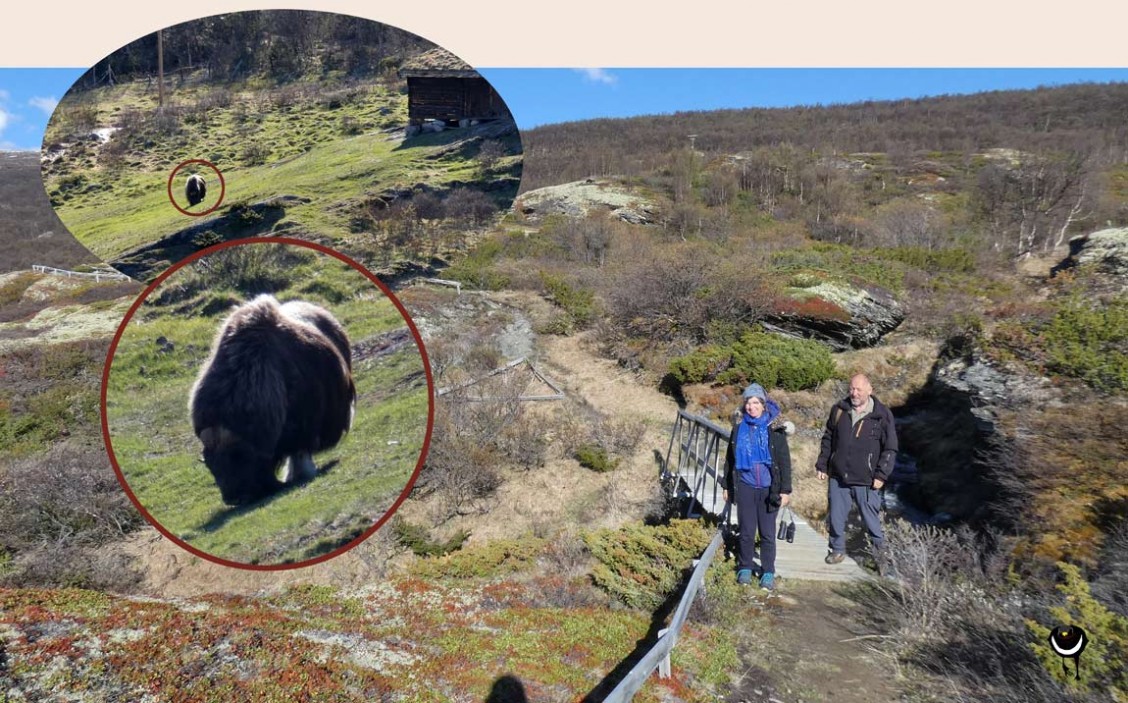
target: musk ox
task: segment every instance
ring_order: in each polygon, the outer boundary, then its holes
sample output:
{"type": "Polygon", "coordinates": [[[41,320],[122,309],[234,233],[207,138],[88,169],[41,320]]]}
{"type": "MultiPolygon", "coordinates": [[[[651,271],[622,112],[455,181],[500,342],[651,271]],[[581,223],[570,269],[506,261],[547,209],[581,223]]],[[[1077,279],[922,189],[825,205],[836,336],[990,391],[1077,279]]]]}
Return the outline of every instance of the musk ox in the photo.
{"type": "Polygon", "coordinates": [[[206,182],[204,178],[196,173],[188,177],[185,191],[189,206],[193,206],[203,201],[206,195],[206,182]]]}
{"type": "Polygon", "coordinates": [[[253,502],[280,489],[284,484],[308,480],[317,472],[311,454],[335,446],[351,426],[355,405],[356,392],[351,373],[351,355],[348,337],[338,321],[326,309],[296,300],[282,304],[270,295],[262,295],[236,308],[220,327],[210,355],[190,392],[189,409],[194,431],[203,445],[203,459],[220,490],[224,502],[232,506],[253,502]],[[288,461],[281,481],[276,476],[276,470],[284,459],[288,461]]]}

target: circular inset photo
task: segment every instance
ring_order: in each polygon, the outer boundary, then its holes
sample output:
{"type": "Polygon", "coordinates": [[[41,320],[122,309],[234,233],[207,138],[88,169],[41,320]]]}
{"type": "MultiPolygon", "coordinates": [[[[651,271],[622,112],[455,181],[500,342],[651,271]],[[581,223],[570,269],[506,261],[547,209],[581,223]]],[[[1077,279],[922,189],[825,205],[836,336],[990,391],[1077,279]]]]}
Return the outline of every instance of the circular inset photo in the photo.
{"type": "Polygon", "coordinates": [[[102,416],[106,444],[116,472],[137,508],[164,534],[200,556],[228,565],[255,568],[291,568],[321,561],[348,549],[375,531],[407,496],[422,464],[432,425],[433,392],[427,357],[414,324],[392,293],[358,264],[322,246],[282,237],[225,243],[201,251],[163,274],[135,301],[113,340],[103,375],[102,416]]]}
{"type": "Polygon", "coordinates": [[[325,243],[374,268],[405,260],[425,261],[442,251],[461,247],[474,230],[511,205],[520,184],[523,151],[517,127],[504,101],[484,78],[459,57],[411,33],[378,22],[346,15],[296,10],[262,10],[211,16],[168,27],[136,40],[98,61],[63,95],[45,130],[41,171],[47,194],[61,220],[80,243],[119,271],[148,282],[172,265],[206,246],[242,237],[283,236],[325,243]]]}

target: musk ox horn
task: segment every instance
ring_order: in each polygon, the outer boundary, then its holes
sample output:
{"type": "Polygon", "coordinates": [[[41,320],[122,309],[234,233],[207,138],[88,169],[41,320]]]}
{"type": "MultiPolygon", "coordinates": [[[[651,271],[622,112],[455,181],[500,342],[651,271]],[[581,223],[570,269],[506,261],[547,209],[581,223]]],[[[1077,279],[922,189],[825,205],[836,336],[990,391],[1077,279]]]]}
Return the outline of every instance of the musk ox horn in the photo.
{"type": "Polygon", "coordinates": [[[203,428],[199,433],[198,436],[205,449],[211,451],[220,450],[230,446],[239,440],[239,437],[225,427],[219,426],[203,428]]]}
{"type": "Polygon", "coordinates": [[[236,308],[219,329],[210,356],[201,370],[188,400],[194,430],[204,447],[204,459],[226,503],[235,505],[259,500],[282,487],[274,472],[288,458],[287,482],[305,481],[317,473],[311,454],[335,446],[349,429],[357,396],[351,372],[351,353],[348,337],[338,321],[325,309],[306,302],[280,304],[270,295],[262,295],[236,308]]]}

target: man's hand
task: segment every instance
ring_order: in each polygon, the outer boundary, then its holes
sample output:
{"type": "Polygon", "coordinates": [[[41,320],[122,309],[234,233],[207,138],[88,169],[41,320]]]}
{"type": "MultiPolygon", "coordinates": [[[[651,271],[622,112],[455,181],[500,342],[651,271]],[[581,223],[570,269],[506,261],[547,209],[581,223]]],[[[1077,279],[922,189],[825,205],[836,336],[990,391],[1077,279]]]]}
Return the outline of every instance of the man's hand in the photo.
{"type": "Polygon", "coordinates": [[[723,489],[723,499],[725,503],[729,502],[729,492],[727,489],[723,489]]]}
{"type": "Polygon", "coordinates": [[[781,507],[789,505],[790,501],[790,494],[784,493],[780,494],[781,503],[781,507]]]}
{"type": "Polygon", "coordinates": [[[880,490],[884,486],[885,482],[881,479],[875,478],[873,481],[873,490],[880,490]]]}
{"type": "Polygon", "coordinates": [[[816,475],[818,479],[818,480],[823,481],[827,480],[827,474],[824,472],[820,471],[816,471],[816,475]]]}

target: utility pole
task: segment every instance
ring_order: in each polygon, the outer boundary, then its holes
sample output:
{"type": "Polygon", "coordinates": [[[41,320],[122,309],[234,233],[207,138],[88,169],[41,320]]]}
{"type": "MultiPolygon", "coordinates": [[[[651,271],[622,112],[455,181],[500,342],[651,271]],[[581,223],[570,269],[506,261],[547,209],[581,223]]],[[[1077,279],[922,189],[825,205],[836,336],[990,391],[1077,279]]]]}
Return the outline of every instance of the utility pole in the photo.
{"type": "Polygon", "coordinates": [[[158,86],[159,92],[158,103],[158,107],[163,109],[164,101],[163,59],[163,33],[158,30],[158,86]]]}

